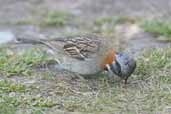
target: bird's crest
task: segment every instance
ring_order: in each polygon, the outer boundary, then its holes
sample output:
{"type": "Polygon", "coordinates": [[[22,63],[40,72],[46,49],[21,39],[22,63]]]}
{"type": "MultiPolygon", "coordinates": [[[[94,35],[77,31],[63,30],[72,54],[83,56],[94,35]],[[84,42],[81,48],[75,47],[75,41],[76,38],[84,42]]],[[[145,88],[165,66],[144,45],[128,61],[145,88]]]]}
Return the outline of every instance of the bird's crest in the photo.
{"type": "Polygon", "coordinates": [[[105,70],[106,68],[106,64],[112,64],[113,60],[114,61],[116,57],[115,56],[116,54],[114,49],[113,48],[109,50],[106,55],[101,65],[101,69],[105,70]]]}

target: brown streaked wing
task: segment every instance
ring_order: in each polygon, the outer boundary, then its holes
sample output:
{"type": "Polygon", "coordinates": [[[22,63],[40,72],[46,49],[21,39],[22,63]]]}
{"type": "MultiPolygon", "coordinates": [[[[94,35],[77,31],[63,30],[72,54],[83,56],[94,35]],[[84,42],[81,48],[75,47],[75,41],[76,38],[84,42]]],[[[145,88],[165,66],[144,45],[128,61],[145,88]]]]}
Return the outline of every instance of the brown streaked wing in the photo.
{"type": "Polygon", "coordinates": [[[74,58],[82,60],[86,60],[84,59],[91,57],[91,55],[97,52],[99,48],[100,41],[96,40],[93,40],[89,38],[85,38],[77,37],[79,38],[69,39],[67,40],[65,45],[63,47],[67,54],[74,58]]]}

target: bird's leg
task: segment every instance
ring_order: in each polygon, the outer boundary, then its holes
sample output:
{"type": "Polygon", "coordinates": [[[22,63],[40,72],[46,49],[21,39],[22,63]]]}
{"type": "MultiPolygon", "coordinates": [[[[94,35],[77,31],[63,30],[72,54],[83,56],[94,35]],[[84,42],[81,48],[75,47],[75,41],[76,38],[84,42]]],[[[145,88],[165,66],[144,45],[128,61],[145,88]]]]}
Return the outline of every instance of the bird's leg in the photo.
{"type": "Polygon", "coordinates": [[[128,77],[126,77],[125,81],[124,79],[124,84],[127,84],[128,77]]]}

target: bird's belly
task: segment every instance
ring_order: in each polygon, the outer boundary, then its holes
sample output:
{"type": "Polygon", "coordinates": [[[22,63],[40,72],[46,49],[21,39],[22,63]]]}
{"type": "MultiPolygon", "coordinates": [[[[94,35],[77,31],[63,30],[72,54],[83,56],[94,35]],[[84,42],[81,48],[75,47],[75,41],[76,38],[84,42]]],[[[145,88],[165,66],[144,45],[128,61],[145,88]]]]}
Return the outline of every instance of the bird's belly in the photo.
{"type": "Polygon", "coordinates": [[[92,59],[87,60],[85,61],[81,61],[67,57],[64,57],[62,63],[57,65],[56,64],[56,68],[66,70],[77,73],[83,75],[92,75],[98,73],[100,70],[99,66],[97,65],[96,61],[95,61],[92,59]]]}

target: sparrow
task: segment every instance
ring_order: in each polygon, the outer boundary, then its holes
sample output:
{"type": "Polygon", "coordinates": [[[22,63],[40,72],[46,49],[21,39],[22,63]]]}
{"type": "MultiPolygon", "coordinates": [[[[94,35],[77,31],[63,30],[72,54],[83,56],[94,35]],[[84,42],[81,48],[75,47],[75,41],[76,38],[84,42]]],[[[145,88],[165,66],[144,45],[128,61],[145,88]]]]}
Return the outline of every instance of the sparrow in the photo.
{"type": "Polygon", "coordinates": [[[58,63],[59,63],[56,67],[56,68],[61,69],[63,69],[78,73],[82,75],[94,75],[100,72],[107,71],[109,77],[116,75],[120,77],[121,79],[125,80],[125,84],[127,81],[128,77],[132,74],[135,69],[136,65],[136,63],[134,59],[128,55],[124,53],[119,52],[115,52],[113,40],[105,38],[100,37],[95,35],[83,35],[81,36],[72,36],[59,38],[49,39],[41,39],[21,38],[17,38],[17,42],[22,43],[26,43],[35,45],[36,44],[40,44],[44,45],[50,49],[53,53],[54,55],[54,51],[57,59],[58,57],[58,63]]]}

